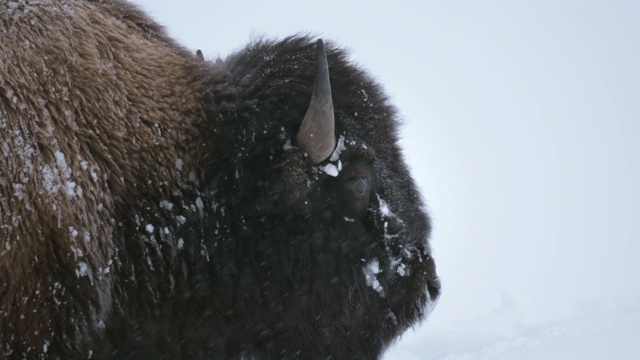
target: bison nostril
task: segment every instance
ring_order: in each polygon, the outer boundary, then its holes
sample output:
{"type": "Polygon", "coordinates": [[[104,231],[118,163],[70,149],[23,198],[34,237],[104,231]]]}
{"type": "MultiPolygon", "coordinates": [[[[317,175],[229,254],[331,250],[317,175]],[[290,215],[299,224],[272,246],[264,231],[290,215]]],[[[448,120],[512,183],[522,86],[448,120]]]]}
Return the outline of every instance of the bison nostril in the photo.
{"type": "Polygon", "coordinates": [[[441,283],[439,278],[435,276],[435,278],[428,280],[427,287],[428,293],[431,300],[435,300],[439,297],[441,290],[441,283]]]}

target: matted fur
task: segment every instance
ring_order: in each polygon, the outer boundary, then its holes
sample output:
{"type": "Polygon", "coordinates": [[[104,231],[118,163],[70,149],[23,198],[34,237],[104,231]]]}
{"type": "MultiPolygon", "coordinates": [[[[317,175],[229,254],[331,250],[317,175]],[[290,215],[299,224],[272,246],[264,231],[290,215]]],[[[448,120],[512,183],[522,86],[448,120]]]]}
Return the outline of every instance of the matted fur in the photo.
{"type": "Polygon", "coordinates": [[[391,341],[425,315],[425,302],[436,299],[439,287],[428,245],[430,225],[397,143],[395,111],[374,81],[348,61],[343,51],[327,45],[336,117],[336,135],[343,137],[346,147],[333,163],[342,170],[335,179],[307,161],[305,154],[291,143],[307,108],[314,80],[315,46],[311,38],[298,36],[278,41],[257,41],[225,59],[206,63],[171,40],[162,28],[129,3],[118,1],[28,1],[0,2],[0,274],[0,353],[6,358],[286,358],[378,358],[391,341]],[[349,174],[370,174],[371,194],[364,209],[357,208],[345,186],[351,186],[349,174]]]}
{"type": "Polygon", "coordinates": [[[143,197],[164,198],[180,188],[189,178],[184,175],[192,171],[198,132],[196,122],[201,122],[202,110],[189,75],[193,70],[186,51],[169,40],[162,29],[130,5],[117,2],[41,1],[13,2],[1,3],[0,81],[0,267],[3,280],[0,284],[0,343],[4,353],[12,351],[30,358],[39,353],[65,353],[63,349],[77,350],[105,324],[113,302],[113,280],[109,273],[118,249],[111,239],[123,208],[128,206],[127,200],[143,197]],[[180,171],[175,165],[179,158],[184,163],[180,171]]]}

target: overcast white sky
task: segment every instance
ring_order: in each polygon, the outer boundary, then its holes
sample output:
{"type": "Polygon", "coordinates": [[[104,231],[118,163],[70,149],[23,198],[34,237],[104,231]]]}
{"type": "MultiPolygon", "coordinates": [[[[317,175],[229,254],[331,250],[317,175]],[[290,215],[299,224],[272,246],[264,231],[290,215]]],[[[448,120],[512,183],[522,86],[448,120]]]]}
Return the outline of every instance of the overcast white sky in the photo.
{"type": "MultiPolygon", "coordinates": [[[[281,37],[307,30],[352,49],[352,57],[381,81],[407,121],[403,131],[406,155],[436,223],[432,242],[444,287],[443,297],[431,317],[410,341],[426,341],[456,324],[490,315],[498,308],[533,309],[526,316],[530,322],[550,321],[576,313],[586,314],[608,302],[640,297],[640,101],[640,1],[408,1],[391,3],[387,1],[176,1],[138,0],[177,39],[191,49],[202,49],[207,59],[222,56],[245,45],[253,36],[281,37]]],[[[406,338],[396,347],[396,355],[402,351],[406,338]]]]}

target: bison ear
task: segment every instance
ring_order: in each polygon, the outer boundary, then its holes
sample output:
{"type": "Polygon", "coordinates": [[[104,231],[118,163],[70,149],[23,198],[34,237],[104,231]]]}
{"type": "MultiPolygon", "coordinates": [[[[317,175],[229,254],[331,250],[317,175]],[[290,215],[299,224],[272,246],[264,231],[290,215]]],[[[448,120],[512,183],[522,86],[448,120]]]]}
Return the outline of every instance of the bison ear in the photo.
{"type": "Polygon", "coordinates": [[[200,61],[204,61],[204,57],[202,52],[199,48],[196,52],[196,56],[200,61]]]}
{"type": "Polygon", "coordinates": [[[297,143],[302,149],[308,153],[311,160],[315,165],[327,159],[331,155],[334,150],[336,145],[334,112],[332,100],[327,59],[323,43],[320,38],[317,42],[317,60],[315,80],[310,105],[299,129],[296,138],[297,143]]]}

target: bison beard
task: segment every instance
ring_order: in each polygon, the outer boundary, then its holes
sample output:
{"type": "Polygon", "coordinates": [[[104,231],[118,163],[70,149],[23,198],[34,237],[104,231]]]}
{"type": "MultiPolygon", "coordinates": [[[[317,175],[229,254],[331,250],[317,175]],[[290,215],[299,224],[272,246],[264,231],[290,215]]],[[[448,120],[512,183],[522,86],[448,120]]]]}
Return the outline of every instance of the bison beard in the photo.
{"type": "MultiPolygon", "coordinates": [[[[378,85],[364,72],[348,61],[345,52],[328,44],[326,52],[333,111],[329,135],[329,152],[312,150],[317,145],[304,122],[322,65],[323,45],[301,35],[278,41],[258,40],[223,60],[205,61],[172,41],[163,29],[130,4],[119,0],[0,3],[0,56],[0,276],[0,353],[7,359],[35,358],[302,359],[375,359],[408,328],[428,316],[441,290],[428,243],[430,223],[397,143],[398,116],[378,85]]],[[[322,119],[331,106],[320,104],[322,119]]]]}

